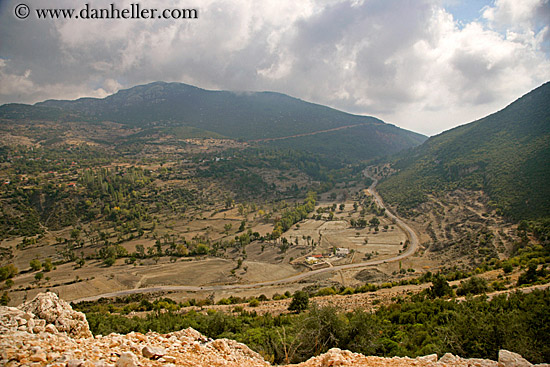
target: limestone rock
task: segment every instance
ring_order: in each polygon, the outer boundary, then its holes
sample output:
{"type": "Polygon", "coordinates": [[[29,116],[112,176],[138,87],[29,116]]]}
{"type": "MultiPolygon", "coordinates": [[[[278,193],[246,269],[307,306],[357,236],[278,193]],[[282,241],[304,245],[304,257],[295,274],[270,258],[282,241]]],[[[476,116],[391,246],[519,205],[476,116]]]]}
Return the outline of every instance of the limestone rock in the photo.
{"type": "Polygon", "coordinates": [[[66,367],[82,367],[82,366],[84,363],[84,361],[79,359],[72,359],[68,361],[67,360],[66,367]]]}
{"type": "Polygon", "coordinates": [[[176,362],[176,358],[172,356],[170,356],[166,355],[162,357],[162,360],[167,363],[174,363],[176,362]]]}
{"type": "Polygon", "coordinates": [[[432,355],[421,356],[416,358],[418,361],[430,363],[435,363],[438,361],[438,357],[437,354],[430,354],[432,355]]]}
{"type": "Polygon", "coordinates": [[[47,324],[45,328],[45,332],[53,334],[57,334],[58,332],[57,328],[52,324],[47,324]]]}
{"type": "Polygon", "coordinates": [[[338,348],[332,348],[325,354],[322,360],[323,366],[345,366],[347,363],[346,358],[342,355],[342,351],[338,348]]]}
{"type": "Polygon", "coordinates": [[[0,306],[0,334],[5,333],[9,331],[16,331],[16,330],[32,332],[35,324],[33,320],[34,315],[31,313],[27,313],[17,308],[4,306],[0,306]]]}
{"type": "MultiPolygon", "coordinates": [[[[144,334],[133,332],[126,335],[113,334],[91,338],[84,338],[80,336],[90,332],[85,318],[80,316],[66,303],[49,294],[42,294],[29,303],[18,308],[8,307],[0,307],[0,366],[98,367],[160,367],[191,366],[204,367],[208,366],[241,367],[272,367],[261,356],[243,344],[227,339],[213,340],[190,328],[167,334],[150,333],[144,334]]],[[[465,359],[448,353],[440,358],[434,354],[416,358],[400,357],[387,358],[367,356],[336,348],[332,348],[327,353],[311,358],[305,362],[288,367],[327,367],[331,366],[350,367],[488,367],[532,366],[529,362],[517,354],[503,350],[499,354],[499,362],[481,359],[465,359]]]]}
{"type": "Polygon", "coordinates": [[[138,367],[139,365],[137,358],[132,352],[126,352],[122,353],[115,366],[118,367],[138,367]]]}
{"type": "Polygon", "coordinates": [[[505,350],[500,350],[498,357],[498,367],[529,367],[533,365],[525,359],[520,355],[516,353],[505,350]]]}
{"type": "Polygon", "coordinates": [[[142,352],[143,356],[146,358],[153,359],[157,359],[164,356],[166,353],[165,349],[160,347],[152,347],[148,345],[147,345],[143,347],[142,352]]]}
{"type": "Polygon", "coordinates": [[[32,362],[41,362],[46,363],[47,361],[47,356],[45,352],[41,351],[37,351],[37,352],[30,356],[29,360],[32,362]]]}
{"type": "Polygon", "coordinates": [[[49,293],[39,293],[34,299],[19,306],[19,309],[26,312],[31,312],[39,318],[44,320],[48,323],[53,324],[59,332],[67,332],[67,334],[75,338],[88,338],[92,337],[85,315],[83,313],[73,310],[69,304],[63,300],[59,299],[55,293],[47,292],[49,293]]]}
{"type": "Polygon", "coordinates": [[[452,365],[456,365],[459,361],[461,359],[457,357],[450,353],[446,353],[440,358],[438,362],[441,363],[452,365]]]}

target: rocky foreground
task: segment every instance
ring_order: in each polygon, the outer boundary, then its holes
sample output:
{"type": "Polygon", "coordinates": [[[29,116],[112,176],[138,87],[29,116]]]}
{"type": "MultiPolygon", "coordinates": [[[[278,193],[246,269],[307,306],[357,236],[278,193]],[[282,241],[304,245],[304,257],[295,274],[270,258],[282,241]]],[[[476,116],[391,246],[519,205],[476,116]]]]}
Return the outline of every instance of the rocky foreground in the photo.
{"type": "MultiPolygon", "coordinates": [[[[93,367],[108,366],[125,367],[148,366],[205,366],[265,367],[272,366],[258,354],[242,344],[228,339],[211,340],[191,328],[167,334],[150,333],[144,334],[132,332],[126,335],[113,334],[93,337],[84,314],[73,310],[70,305],[52,293],[43,293],[17,308],[0,306],[0,366],[42,366],[93,367]]],[[[499,354],[499,361],[476,359],[464,359],[447,353],[439,359],[436,354],[415,358],[392,358],[370,357],[338,349],[331,349],[326,353],[294,366],[299,367],[343,366],[427,366],[468,366],[493,367],[531,366],[533,365],[517,354],[502,349],[499,354]]]]}

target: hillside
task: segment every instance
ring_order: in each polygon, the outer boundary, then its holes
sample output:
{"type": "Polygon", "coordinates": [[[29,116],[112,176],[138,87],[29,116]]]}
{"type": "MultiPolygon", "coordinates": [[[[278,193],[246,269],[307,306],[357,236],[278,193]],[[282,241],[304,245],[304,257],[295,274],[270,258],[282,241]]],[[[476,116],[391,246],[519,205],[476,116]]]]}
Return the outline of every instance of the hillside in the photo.
{"type": "MultiPolygon", "coordinates": [[[[104,336],[98,335],[92,337],[84,314],[74,311],[69,304],[59,298],[53,293],[44,293],[17,308],[0,306],[0,346],[1,350],[0,361],[3,365],[64,366],[124,366],[128,367],[147,366],[213,366],[266,367],[273,366],[264,357],[243,344],[224,338],[213,340],[190,328],[164,334],[149,331],[145,334],[134,332],[123,335],[114,333],[104,336]]],[[[311,358],[305,362],[287,366],[306,367],[337,366],[422,366],[426,367],[463,366],[505,367],[533,365],[518,354],[504,350],[498,351],[498,362],[479,358],[466,359],[447,353],[440,358],[435,354],[415,358],[403,357],[383,358],[364,355],[333,347],[325,353],[311,358]]],[[[286,356],[293,353],[291,342],[286,356]]]]}
{"type": "Polygon", "coordinates": [[[532,219],[550,215],[550,119],[550,83],[546,83],[517,100],[502,110],[479,120],[450,130],[429,139],[422,145],[400,154],[394,159],[391,165],[398,172],[385,179],[379,186],[379,191],[386,201],[398,206],[402,213],[409,211],[427,200],[428,195],[451,191],[459,188],[484,191],[490,198],[490,204],[507,217],[515,219],[532,219]]]}
{"type": "Polygon", "coordinates": [[[340,156],[345,159],[368,159],[394,153],[419,144],[425,140],[424,136],[385,123],[373,117],[348,114],[328,107],[306,102],[286,95],[272,92],[243,93],[224,91],[211,91],[180,83],[155,82],[120,91],[103,99],[83,98],[73,101],[48,100],[34,105],[9,104],[0,107],[0,118],[9,120],[32,119],[63,121],[115,122],[134,128],[149,130],[179,127],[199,129],[206,132],[204,136],[222,136],[234,139],[259,140],[294,136],[341,128],[345,129],[332,131],[328,138],[323,134],[308,135],[306,139],[283,139],[268,143],[271,145],[289,147],[333,156],[334,152],[341,152],[340,156]]]}

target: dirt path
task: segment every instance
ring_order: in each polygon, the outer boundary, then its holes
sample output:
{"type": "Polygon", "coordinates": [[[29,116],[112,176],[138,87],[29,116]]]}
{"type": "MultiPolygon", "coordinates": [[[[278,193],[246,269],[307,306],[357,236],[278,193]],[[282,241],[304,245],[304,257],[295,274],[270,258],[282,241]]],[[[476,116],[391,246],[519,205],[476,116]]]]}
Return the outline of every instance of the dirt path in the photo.
{"type": "Polygon", "coordinates": [[[409,245],[406,250],[399,255],[388,259],[374,260],[353,264],[339,265],[327,268],[314,270],[281,279],[248,284],[237,284],[202,286],[190,286],[186,285],[178,286],[161,286],[137,289],[132,289],[108,293],[100,294],[95,296],[78,299],[72,302],[89,301],[94,301],[103,297],[117,297],[140,293],[144,293],[174,291],[189,291],[193,292],[204,291],[212,292],[226,290],[240,290],[258,288],[268,286],[297,282],[306,278],[324,273],[341,271],[341,270],[373,266],[401,260],[411,256],[417,249],[419,245],[419,240],[417,234],[403,221],[392,213],[385,207],[381,198],[376,191],[375,187],[378,182],[375,178],[371,177],[373,181],[372,185],[368,189],[379,206],[386,209],[386,213],[388,217],[395,220],[395,224],[405,232],[409,241],[409,245]]]}
{"type": "Polygon", "coordinates": [[[315,135],[324,133],[336,131],[355,127],[368,125],[371,123],[362,123],[360,124],[348,125],[330,129],[324,130],[314,131],[314,132],[298,134],[290,136],[273,138],[258,139],[254,140],[250,140],[250,142],[264,142],[281,140],[300,137],[307,136],[315,135]]]}

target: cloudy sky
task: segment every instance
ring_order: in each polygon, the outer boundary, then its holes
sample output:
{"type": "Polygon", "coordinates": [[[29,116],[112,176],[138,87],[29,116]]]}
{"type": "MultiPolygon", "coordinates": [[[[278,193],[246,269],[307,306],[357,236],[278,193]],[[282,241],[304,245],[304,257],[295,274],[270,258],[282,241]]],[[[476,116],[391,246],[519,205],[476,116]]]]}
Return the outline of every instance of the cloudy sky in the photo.
{"type": "Polygon", "coordinates": [[[33,103],[50,98],[73,99],[85,96],[103,97],[120,89],[159,80],[184,82],[204,88],[245,91],[277,91],[305,100],[326,105],[352,113],[372,115],[404,128],[432,135],[499,110],[514,100],[550,79],[550,0],[177,0],[88,1],[56,0],[0,0],[0,104],[12,102],[33,103]],[[39,20],[33,10],[40,7],[77,8],[87,2],[94,8],[107,7],[113,2],[121,9],[137,2],[144,8],[197,8],[199,19],[103,20],[39,20]],[[21,21],[14,16],[14,9],[23,2],[31,9],[30,17],[21,21]]]}

